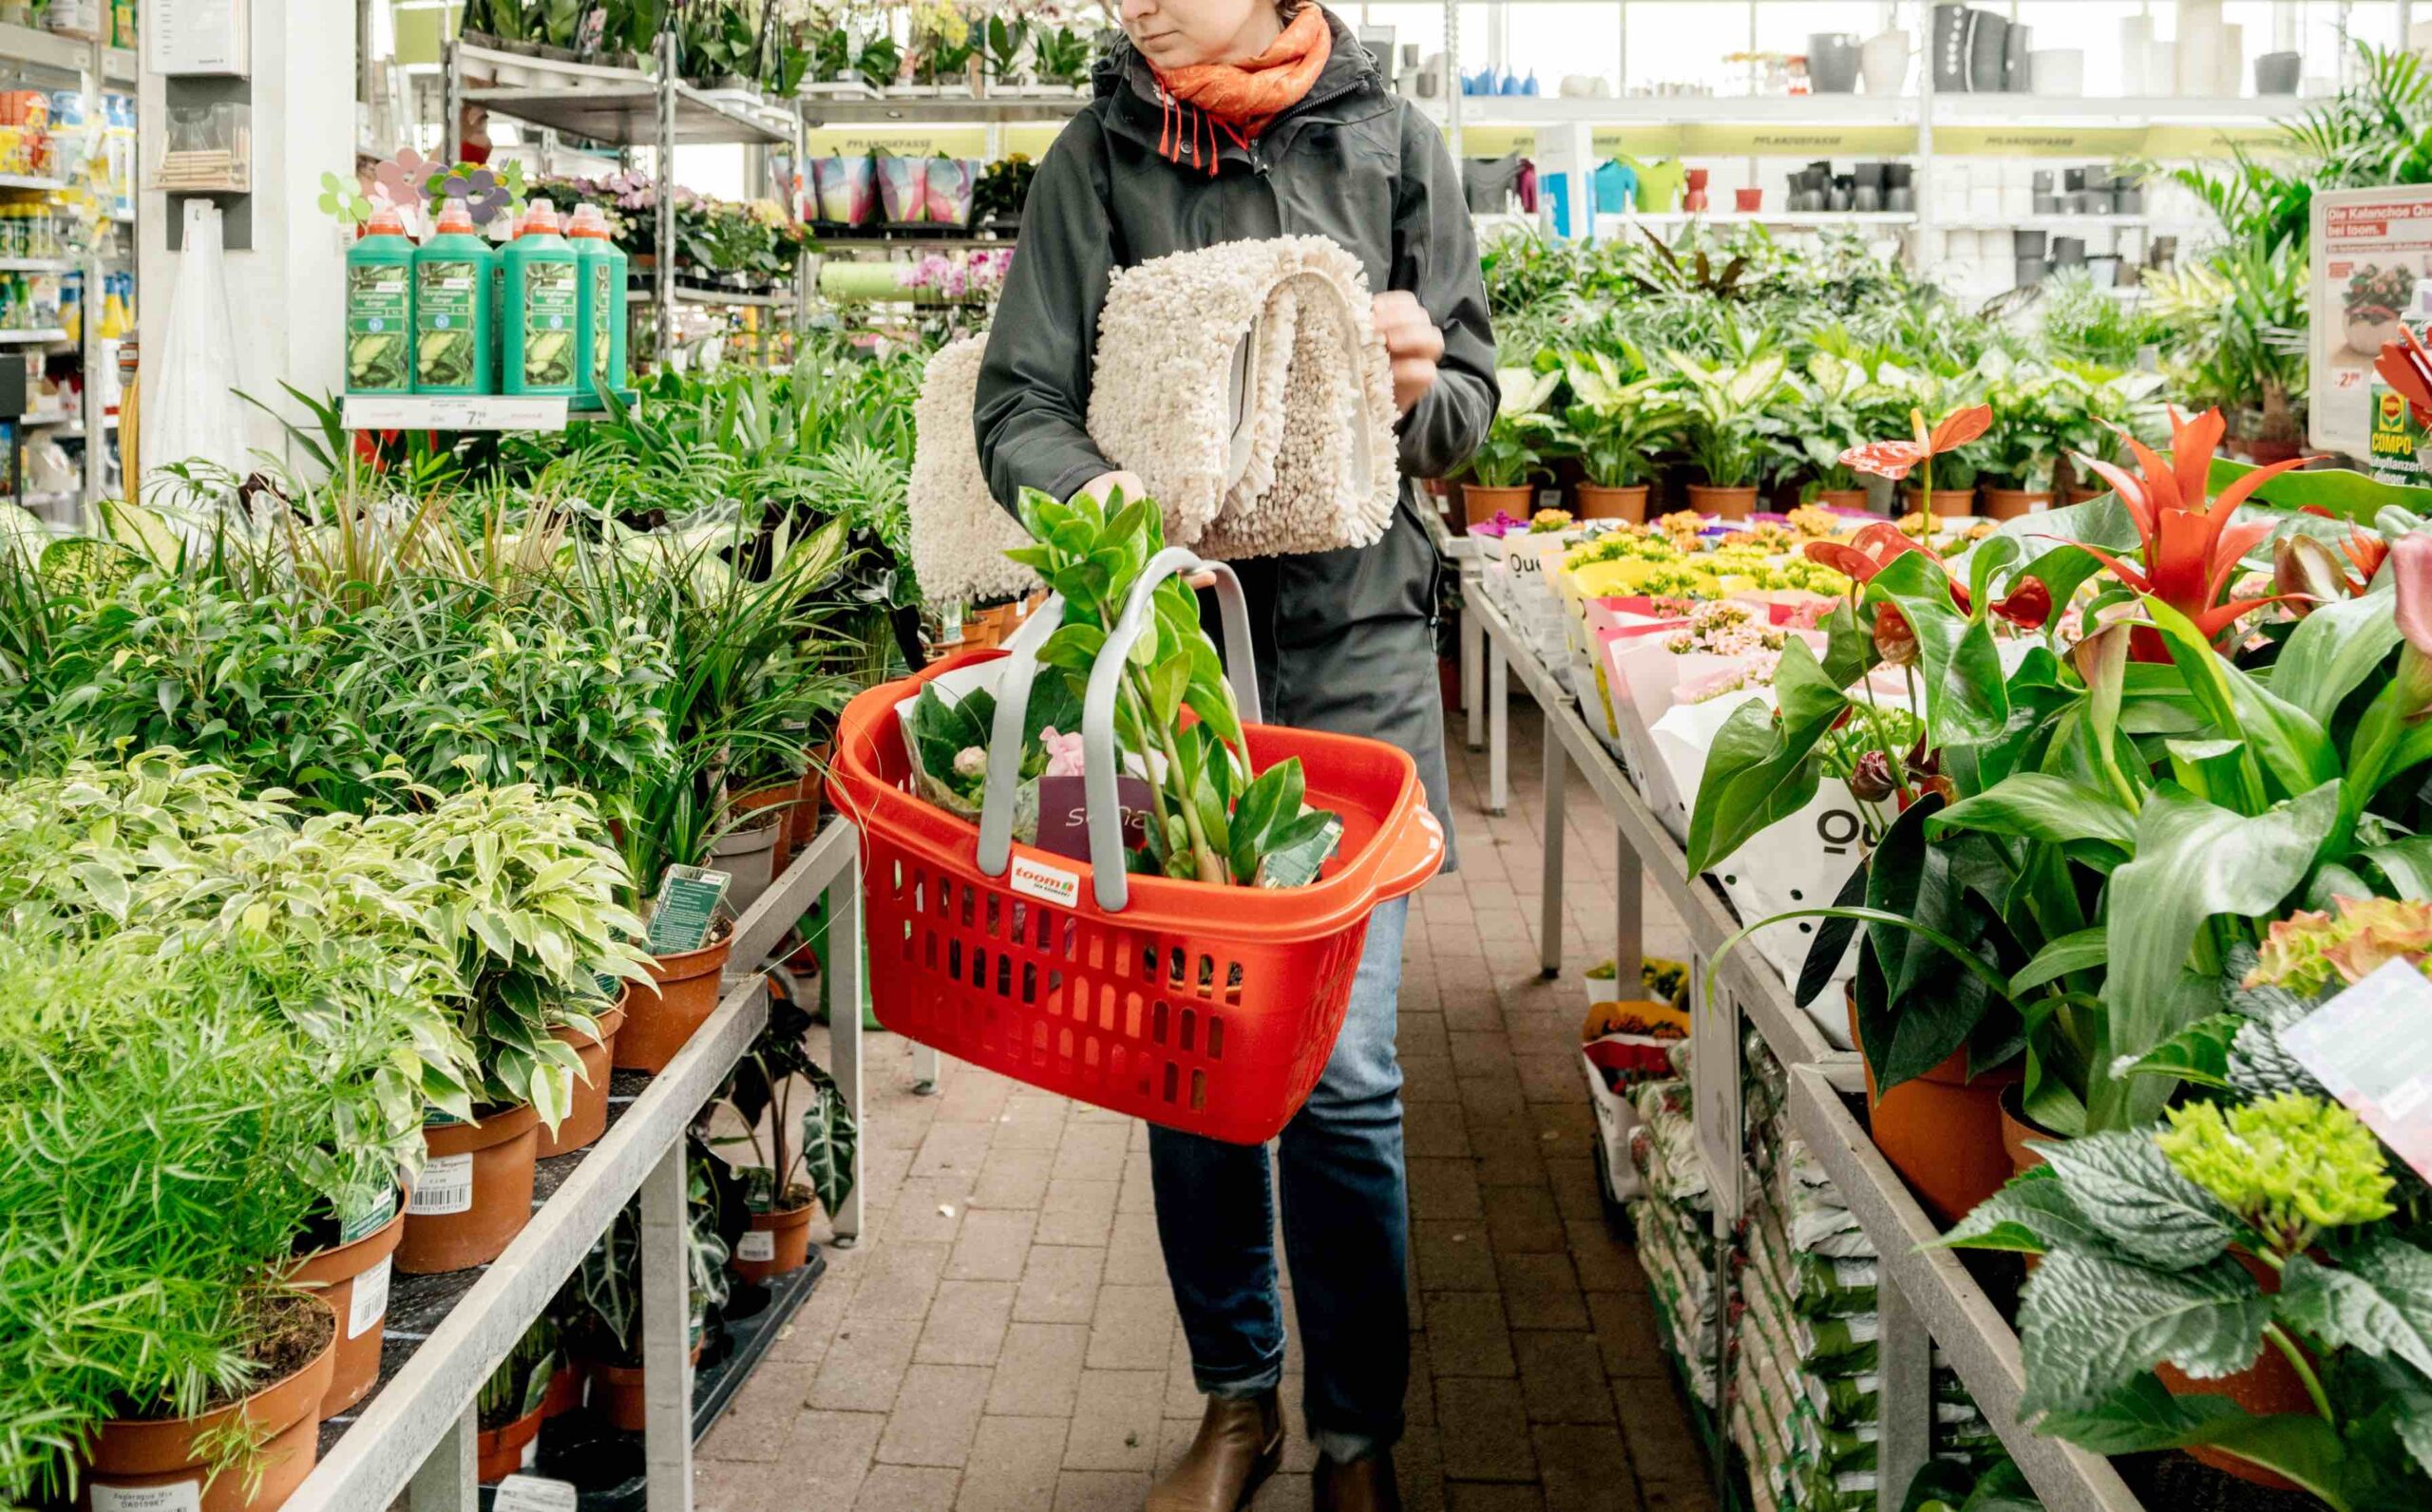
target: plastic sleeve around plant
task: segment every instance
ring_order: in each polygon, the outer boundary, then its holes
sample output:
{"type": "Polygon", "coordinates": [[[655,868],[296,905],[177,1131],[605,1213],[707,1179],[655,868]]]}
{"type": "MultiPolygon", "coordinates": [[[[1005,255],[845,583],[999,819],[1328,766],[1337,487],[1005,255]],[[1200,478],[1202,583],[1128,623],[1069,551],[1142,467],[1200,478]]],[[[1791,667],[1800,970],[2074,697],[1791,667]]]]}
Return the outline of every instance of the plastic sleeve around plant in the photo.
{"type": "Polygon", "coordinates": [[[1150,560],[1135,582],[1125,609],[1102,648],[1088,685],[1083,705],[1084,783],[1094,891],[1101,909],[1119,913],[1128,903],[1128,884],[1117,799],[1118,754],[1114,739],[1113,713],[1122,670],[1133,645],[1154,622],[1153,594],[1166,577],[1203,571],[1212,574],[1225,629],[1227,670],[1242,724],[1258,723],[1261,714],[1245,600],[1237,577],[1226,563],[1205,561],[1186,547],[1167,547],[1150,560]]]}
{"type": "Polygon", "coordinates": [[[989,763],[984,784],[977,860],[983,875],[1001,876],[1009,863],[1011,839],[1028,700],[1036,678],[1039,651],[1061,623],[1064,604],[1061,595],[1053,595],[1028,617],[1008,641],[995,690],[996,703],[989,745],[989,763]]]}

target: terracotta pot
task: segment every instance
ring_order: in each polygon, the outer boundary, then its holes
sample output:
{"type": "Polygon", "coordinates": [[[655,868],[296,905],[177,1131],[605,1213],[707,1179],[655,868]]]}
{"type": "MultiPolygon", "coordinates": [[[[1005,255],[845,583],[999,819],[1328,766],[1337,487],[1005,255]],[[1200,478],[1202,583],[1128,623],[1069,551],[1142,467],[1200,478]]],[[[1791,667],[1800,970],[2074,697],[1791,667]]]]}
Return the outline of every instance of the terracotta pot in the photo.
{"type": "Polygon", "coordinates": [[[581,1406],[586,1369],[580,1360],[561,1356],[543,1395],[540,1408],[540,1418],[544,1422],[574,1410],[581,1406]]]}
{"type": "Polygon", "coordinates": [[[199,1507],[200,1512],[274,1512],[309,1475],[317,1461],[319,1405],[332,1381],[339,1320],[332,1314],[331,1341],[305,1366],[238,1403],[195,1417],[162,1420],[110,1420],[104,1423],[89,1446],[77,1508],[90,1512],[96,1487],[117,1491],[116,1505],[199,1507]],[[245,1476],[234,1473],[211,1477],[193,1450],[197,1437],[220,1432],[239,1413],[263,1447],[263,1473],[250,1489],[245,1476]],[[173,1489],[181,1482],[202,1487],[193,1500],[173,1489]]]}
{"type": "MultiPolygon", "coordinates": [[[[1930,514],[1948,518],[1964,518],[1972,514],[1975,502],[1974,488],[1951,489],[1938,488],[1932,491],[1930,514]]],[[[1921,491],[1911,487],[1903,494],[1903,507],[1912,511],[1916,510],[1922,496],[1921,491]]]]}
{"type": "Polygon", "coordinates": [[[1983,490],[1984,513],[1992,520],[2005,520],[2051,508],[2054,497],[2052,492],[1992,487],[1988,485],[1983,490]]]}
{"type": "Polygon", "coordinates": [[[795,778],[765,785],[732,799],[731,807],[738,813],[755,813],[767,809],[779,809],[778,833],[771,859],[772,875],[782,872],[797,848],[793,836],[793,810],[800,796],[800,778],[795,778]]]}
{"type": "MultiPolygon", "coordinates": [[[[2277,1348],[2267,1344],[2253,1366],[2217,1379],[2194,1380],[2165,1361],[2155,1368],[2160,1382],[2175,1395],[2197,1394],[2229,1398],[2252,1415],[2310,1414],[2316,1409],[2300,1375],[2277,1348]]],[[[2292,1481],[2216,1449],[2198,1446],[2182,1451],[2213,1468],[2252,1484],[2277,1490],[2299,1490],[2292,1481]]],[[[2229,1254],[2255,1278],[2267,1295],[2280,1291],[2280,1276],[2252,1254],[2234,1245],[2229,1254]]]]}
{"type": "MultiPolygon", "coordinates": [[[[1866,1085],[1871,1131],[1875,1143],[1945,1229],[2001,1188],[2013,1173],[2002,1135],[2001,1093],[2023,1078],[2023,1070],[2014,1062],[1971,1079],[1967,1072],[1965,1046],[1943,1063],[1885,1093],[1878,1091],[1871,1063],[1867,1063],[1866,1085]]],[[[1851,1005],[1852,1042],[1856,1043],[1854,1004],[1851,1005]]]]}
{"type": "Polygon", "coordinates": [[[1688,508],[1702,514],[1720,516],[1726,519],[1744,519],[1754,512],[1757,502],[1758,489],[1752,485],[1728,486],[1706,483],[1692,483],[1687,486],[1688,508]]]}
{"type": "Polygon", "coordinates": [[[998,645],[998,638],[990,622],[981,617],[968,617],[962,623],[961,645],[964,650],[989,649],[998,645]]]}
{"type": "Polygon", "coordinates": [[[725,900],[738,917],[747,911],[766,893],[775,878],[777,849],[787,830],[782,814],[766,810],[731,827],[712,844],[708,863],[712,869],[727,872],[732,879],[725,900]]]}
{"type": "Polygon", "coordinates": [[[809,1224],[818,1203],[808,1200],[798,1207],[766,1213],[749,1213],[750,1229],[739,1238],[731,1266],[734,1273],[749,1281],[761,1282],[797,1271],[808,1263],[809,1224]]]}
{"type": "Polygon", "coordinates": [[[540,1124],[534,1107],[524,1105],[493,1111],[477,1123],[425,1126],[428,1162],[408,1201],[405,1230],[395,1259],[397,1269],[408,1274],[437,1274],[462,1270],[496,1259],[530,1219],[540,1124]]]}
{"type": "Polygon", "coordinates": [[[2246,444],[2246,453],[2257,465],[2265,465],[2295,458],[2303,454],[2304,449],[2300,442],[2293,440],[2269,440],[2254,437],[2246,444]]]}
{"type": "Polygon", "coordinates": [[[1610,486],[1583,482],[1576,487],[1579,517],[1585,519],[1613,519],[1635,522],[1644,522],[1649,487],[1645,484],[1610,486]]]}
{"type": "Polygon", "coordinates": [[[540,1131],[535,1158],[545,1159],[585,1148],[604,1133],[614,1044],[624,1022],[632,990],[630,982],[623,987],[615,1006],[598,1017],[600,1036],[596,1040],[564,1027],[552,1030],[552,1037],[576,1049],[582,1064],[582,1075],[575,1084],[570,1110],[554,1132],[543,1126],[540,1131]]]}
{"type": "Polygon", "coordinates": [[[484,1483],[494,1483],[522,1468],[524,1448],[536,1439],[544,1417],[546,1403],[542,1403],[532,1411],[494,1430],[483,1428],[477,1432],[477,1479],[484,1483]]]}
{"type": "Polygon", "coordinates": [[[627,1002],[628,1018],[613,1049],[612,1063],[616,1068],[658,1072],[668,1065],[715,1009],[720,995],[720,978],[732,945],[731,925],[725,936],[701,948],[656,959],[649,967],[652,984],[634,984],[627,1002]]]}
{"type": "Polygon", "coordinates": [[[2029,1141],[2052,1141],[2061,1137],[2030,1121],[2023,1110],[2023,1077],[2021,1082],[2002,1089],[2000,1106],[2003,1145],[2010,1162],[2013,1175],[2019,1175],[2046,1163],[2043,1155],[2028,1146],[2029,1141]]]}
{"type": "Polygon", "coordinates": [[[1869,497],[1863,488],[1819,490],[1813,501],[1816,505],[1851,509],[1866,509],[1869,497]]]}
{"type": "Polygon", "coordinates": [[[1745,214],[1759,212],[1762,206],[1762,187],[1738,187],[1734,190],[1736,211],[1745,214]]]}
{"type": "MultiPolygon", "coordinates": [[[[646,1430],[647,1417],[644,1368],[618,1366],[594,1362],[588,1368],[590,1382],[590,1407],[618,1430],[639,1433],[646,1430]]],[[[696,1365],[703,1347],[696,1341],[691,1351],[691,1360],[696,1365]]]]}
{"type": "Polygon", "coordinates": [[[1491,521],[1499,511],[1526,520],[1533,512],[1533,488],[1528,485],[1502,487],[1465,482],[1461,486],[1466,522],[1472,526],[1491,521]]]}
{"type": "Polygon", "coordinates": [[[361,1400],[377,1381],[393,1256],[402,1237],[406,1214],[401,1201],[398,1211],[382,1227],[353,1241],[301,1257],[290,1273],[290,1282],[319,1296],[332,1308],[336,1322],[332,1378],[317,1409],[321,1420],[336,1415],[361,1400]]]}
{"type": "Polygon", "coordinates": [[[2070,485],[2060,489],[2058,493],[2058,502],[2063,507],[2072,506],[2089,501],[2110,491],[2106,488],[2070,485]]]}

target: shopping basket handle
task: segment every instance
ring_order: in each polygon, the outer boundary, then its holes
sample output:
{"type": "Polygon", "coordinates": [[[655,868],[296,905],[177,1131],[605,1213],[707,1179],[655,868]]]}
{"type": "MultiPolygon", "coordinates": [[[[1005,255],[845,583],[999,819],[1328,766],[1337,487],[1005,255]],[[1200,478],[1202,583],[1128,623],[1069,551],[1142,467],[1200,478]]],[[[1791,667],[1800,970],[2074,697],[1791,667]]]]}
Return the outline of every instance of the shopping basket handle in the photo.
{"type": "Polygon", "coordinates": [[[1213,576],[1225,630],[1226,670],[1242,723],[1259,723],[1261,712],[1245,600],[1238,578],[1227,564],[1204,560],[1186,547],[1167,547],[1150,559],[1136,580],[1122,614],[1101,649],[1086,690],[1082,719],[1085,793],[1094,892],[1101,909],[1119,913],[1128,903],[1128,882],[1117,797],[1118,755],[1114,740],[1113,712],[1122,668],[1139,637],[1154,623],[1153,591],[1168,576],[1205,571],[1213,576]]]}
{"type": "Polygon", "coordinates": [[[1411,894],[1437,873],[1444,860],[1445,846],[1441,824],[1423,803],[1410,814],[1410,821],[1393,841],[1393,848],[1383,859],[1372,897],[1377,903],[1411,894]]]}
{"type": "Polygon", "coordinates": [[[1022,736],[1041,648],[1061,624],[1064,603],[1060,595],[1051,595],[1004,645],[1001,668],[995,689],[996,706],[989,742],[989,765],[983,788],[978,862],[984,876],[1001,876],[1009,863],[1016,791],[1018,785],[1022,736]]]}

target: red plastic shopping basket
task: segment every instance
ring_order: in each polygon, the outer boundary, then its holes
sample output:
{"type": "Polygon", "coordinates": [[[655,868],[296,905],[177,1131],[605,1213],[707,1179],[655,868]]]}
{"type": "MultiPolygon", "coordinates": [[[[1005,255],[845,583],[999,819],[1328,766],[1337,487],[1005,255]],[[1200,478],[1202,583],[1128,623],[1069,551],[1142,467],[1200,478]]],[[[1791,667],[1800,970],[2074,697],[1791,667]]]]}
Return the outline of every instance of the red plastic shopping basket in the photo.
{"type": "Polygon", "coordinates": [[[1345,825],[1337,855],[1312,885],[1271,890],[1135,876],[1120,913],[1096,905],[1088,862],[1016,844],[1004,876],[988,878],[977,866],[978,826],[916,797],[896,708],[930,677],[1002,653],[985,652],[863,691],[845,709],[828,781],[831,802],[860,827],[872,1006],[885,1029],[1031,1085],[1171,1127],[1237,1143],[1272,1139],[1307,1099],[1337,1041],[1374,906],[1416,890],[1441,865],[1444,844],[1409,756],[1378,741],[1253,724],[1244,728],[1254,768],[1300,756],[1308,803],[1339,812],[1345,825]]]}

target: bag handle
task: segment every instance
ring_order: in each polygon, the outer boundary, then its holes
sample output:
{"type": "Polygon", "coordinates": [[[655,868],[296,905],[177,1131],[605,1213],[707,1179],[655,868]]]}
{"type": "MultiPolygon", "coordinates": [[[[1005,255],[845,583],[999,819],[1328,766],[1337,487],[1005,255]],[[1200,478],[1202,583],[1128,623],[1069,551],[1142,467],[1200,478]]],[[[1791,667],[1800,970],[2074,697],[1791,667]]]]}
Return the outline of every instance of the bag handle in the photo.
{"type": "MultiPolygon", "coordinates": [[[[1082,723],[1086,820],[1097,902],[1110,913],[1122,911],[1129,899],[1116,784],[1119,769],[1112,713],[1124,662],[1138,640],[1154,623],[1153,591],[1167,577],[1204,571],[1212,574],[1225,631],[1227,674],[1243,724],[1259,723],[1261,712],[1245,597],[1235,574],[1224,563],[1205,561],[1186,547],[1167,547],[1147,562],[1094,664],[1085,697],[1082,723]]],[[[1002,876],[1008,864],[1027,707],[1036,676],[1039,651],[1062,616],[1061,595],[1052,597],[1008,644],[997,689],[977,860],[983,876],[1002,876]]]]}

